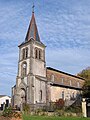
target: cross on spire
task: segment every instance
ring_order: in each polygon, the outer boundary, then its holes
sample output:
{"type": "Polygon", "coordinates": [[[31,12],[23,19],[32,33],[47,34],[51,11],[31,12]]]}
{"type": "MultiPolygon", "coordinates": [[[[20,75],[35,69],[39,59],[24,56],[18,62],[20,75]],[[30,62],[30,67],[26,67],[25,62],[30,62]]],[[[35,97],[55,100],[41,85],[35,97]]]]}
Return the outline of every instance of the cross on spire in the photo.
{"type": "Polygon", "coordinates": [[[35,8],[34,2],[32,8],[32,13],[34,13],[34,6],[35,8]]]}
{"type": "Polygon", "coordinates": [[[32,10],[32,16],[29,26],[26,36],[25,40],[28,41],[32,38],[37,41],[40,42],[40,37],[39,36],[37,27],[34,14],[34,7],[35,7],[33,3],[32,10]]]}

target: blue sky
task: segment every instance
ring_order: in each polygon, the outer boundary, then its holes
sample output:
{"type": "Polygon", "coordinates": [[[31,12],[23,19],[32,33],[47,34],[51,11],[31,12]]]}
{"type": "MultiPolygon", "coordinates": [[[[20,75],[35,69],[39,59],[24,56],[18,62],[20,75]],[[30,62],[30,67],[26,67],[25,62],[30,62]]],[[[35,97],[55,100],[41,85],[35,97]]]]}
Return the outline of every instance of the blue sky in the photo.
{"type": "Polygon", "coordinates": [[[90,66],[90,13],[90,0],[0,0],[0,94],[4,94],[11,95],[11,87],[15,84],[16,80],[18,61],[18,45],[24,41],[25,37],[28,27],[32,13],[32,7],[33,1],[35,4],[35,15],[39,33],[42,42],[47,46],[46,51],[46,62],[47,66],[49,66],[69,73],[74,74],[78,73],[79,72],[83,69],[89,66],[90,66]]]}

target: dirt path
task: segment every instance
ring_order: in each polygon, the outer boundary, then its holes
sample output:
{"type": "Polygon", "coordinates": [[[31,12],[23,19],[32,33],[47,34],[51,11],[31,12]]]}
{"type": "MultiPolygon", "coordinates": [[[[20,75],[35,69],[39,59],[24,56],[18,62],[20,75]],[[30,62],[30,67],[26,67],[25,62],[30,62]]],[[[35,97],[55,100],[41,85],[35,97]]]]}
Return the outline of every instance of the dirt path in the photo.
{"type": "Polygon", "coordinates": [[[0,116],[0,120],[10,120],[10,118],[5,118],[7,117],[0,116]]]}
{"type": "Polygon", "coordinates": [[[0,120],[23,120],[19,118],[9,118],[1,116],[0,115],[0,120]]]}

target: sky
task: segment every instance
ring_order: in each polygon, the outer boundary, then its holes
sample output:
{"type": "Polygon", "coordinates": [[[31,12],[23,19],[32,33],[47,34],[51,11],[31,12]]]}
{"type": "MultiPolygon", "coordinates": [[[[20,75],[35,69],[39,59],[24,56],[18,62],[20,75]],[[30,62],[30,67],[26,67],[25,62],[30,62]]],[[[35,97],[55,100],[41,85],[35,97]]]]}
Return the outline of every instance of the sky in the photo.
{"type": "Polygon", "coordinates": [[[41,41],[47,46],[46,49],[46,65],[53,68],[72,74],[76,74],[82,70],[90,66],[90,0],[0,0],[0,94],[9,95],[11,95],[11,87],[15,85],[18,67],[18,60],[19,52],[18,45],[22,43],[25,39],[25,38],[30,21],[32,13],[32,7],[34,1],[35,7],[35,16],[38,29],[41,41]]]}

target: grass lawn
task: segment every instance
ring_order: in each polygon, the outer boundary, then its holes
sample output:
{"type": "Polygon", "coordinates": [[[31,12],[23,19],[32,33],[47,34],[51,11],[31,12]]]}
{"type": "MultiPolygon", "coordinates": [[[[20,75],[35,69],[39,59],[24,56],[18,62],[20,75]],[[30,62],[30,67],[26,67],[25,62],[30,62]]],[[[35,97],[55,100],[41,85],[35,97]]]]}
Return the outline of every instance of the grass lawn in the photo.
{"type": "Polygon", "coordinates": [[[53,116],[55,117],[43,116],[33,116],[27,115],[23,115],[23,120],[90,120],[90,118],[86,118],[72,117],[57,117],[53,116]]]}

